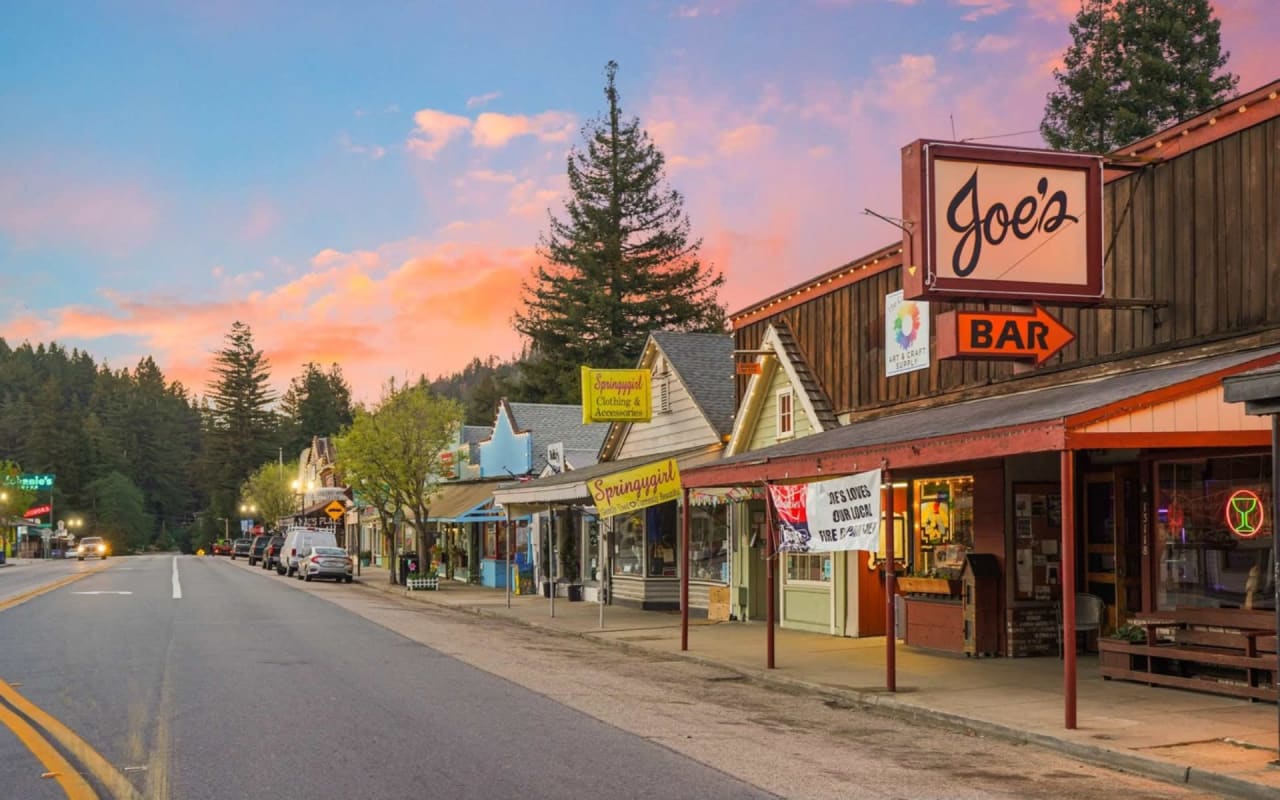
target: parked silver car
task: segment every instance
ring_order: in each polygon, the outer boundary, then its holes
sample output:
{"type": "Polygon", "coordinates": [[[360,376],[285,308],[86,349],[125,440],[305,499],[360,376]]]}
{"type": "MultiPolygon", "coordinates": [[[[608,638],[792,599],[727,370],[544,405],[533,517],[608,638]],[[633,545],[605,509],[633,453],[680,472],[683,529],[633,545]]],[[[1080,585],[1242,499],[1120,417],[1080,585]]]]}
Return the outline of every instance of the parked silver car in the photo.
{"type": "Polygon", "coordinates": [[[299,556],[297,574],[299,578],[309,582],[315,578],[330,578],[349,583],[353,582],[353,560],[342,548],[327,546],[313,546],[299,556]]]}

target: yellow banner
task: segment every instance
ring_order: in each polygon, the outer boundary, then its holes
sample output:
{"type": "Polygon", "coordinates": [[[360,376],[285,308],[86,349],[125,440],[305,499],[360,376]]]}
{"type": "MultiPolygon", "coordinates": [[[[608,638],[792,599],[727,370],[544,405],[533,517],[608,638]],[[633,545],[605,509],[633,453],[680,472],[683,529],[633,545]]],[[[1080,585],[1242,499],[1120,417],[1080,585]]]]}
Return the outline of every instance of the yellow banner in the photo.
{"type": "Polygon", "coordinates": [[[680,478],[676,459],[670,458],[588,481],[588,487],[600,517],[608,517],[679,499],[681,492],[680,478]]]}
{"type": "Polygon", "coordinates": [[[650,374],[648,370],[592,369],[583,365],[581,369],[581,387],[584,424],[595,422],[649,422],[652,416],[652,402],[650,374]]]}

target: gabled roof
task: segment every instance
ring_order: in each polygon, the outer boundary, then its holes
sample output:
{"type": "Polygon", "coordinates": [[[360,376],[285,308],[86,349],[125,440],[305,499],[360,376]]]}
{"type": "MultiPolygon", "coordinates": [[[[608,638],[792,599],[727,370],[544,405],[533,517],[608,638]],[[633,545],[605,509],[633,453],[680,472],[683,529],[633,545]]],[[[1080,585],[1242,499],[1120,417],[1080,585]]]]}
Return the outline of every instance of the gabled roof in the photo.
{"type": "Polygon", "coordinates": [[[654,331],[649,336],[679,375],[699,409],[720,436],[731,433],[736,403],[733,364],[733,339],[727,334],[654,331]]]}
{"type": "Polygon", "coordinates": [[[599,451],[607,431],[607,426],[582,423],[582,407],[578,405],[506,402],[514,431],[532,433],[532,474],[540,474],[546,465],[546,449],[548,445],[562,442],[566,451],[599,451]]]}
{"type": "Polygon", "coordinates": [[[783,369],[816,433],[836,429],[840,424],[829,397],[809,367],[801,349],[785,320],[777,319],[766,330],[759,349],[773,353],[759,352],[756,359],[761,366],[760,372],[752,376],[748,382],[742,405],[735,419],[727,455],[735,455],[741,452],[744,445],[751,440],[762,407],[766,398],[761,389],[772,384],[777,369],[783,369]]]}
{"type": "Polygon", "coordinates": [[[479,464],[479,454],[478,449],[479,443],[489,438],[494,429],[490,426],[463,425],[459,433],[459,441],[460,447],[467,447],[470,463],[479,464]]]}

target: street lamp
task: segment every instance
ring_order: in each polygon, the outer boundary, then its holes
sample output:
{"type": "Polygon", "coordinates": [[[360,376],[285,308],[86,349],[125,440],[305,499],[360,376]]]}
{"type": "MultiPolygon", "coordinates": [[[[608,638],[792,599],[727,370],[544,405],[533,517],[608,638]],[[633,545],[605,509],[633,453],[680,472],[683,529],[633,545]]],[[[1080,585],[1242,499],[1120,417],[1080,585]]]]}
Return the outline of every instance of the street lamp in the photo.
{"type": "Polygon", "coordinates": [[[315,481],[309,480],[304,483],[299,480],[294,480],[291,484],[294,493],[298,495],[299,501],[299,518],[301,518],[305,509],[305,497],[307,492],[312,492],[315,488],[315,481]]]}

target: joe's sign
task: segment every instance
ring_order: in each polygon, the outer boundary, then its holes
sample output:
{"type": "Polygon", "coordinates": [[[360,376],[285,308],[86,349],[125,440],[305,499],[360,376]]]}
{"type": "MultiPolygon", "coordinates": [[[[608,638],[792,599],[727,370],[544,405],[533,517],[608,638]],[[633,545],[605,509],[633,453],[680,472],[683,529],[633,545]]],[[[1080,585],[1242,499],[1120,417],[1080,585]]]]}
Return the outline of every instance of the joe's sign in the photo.
{"type": "Polygon", "coordinates": [[[919,140],[903,148],[904,255],[903,270],[904,295],[907,299],[952,298],[1036,299],[1061,303],[1095,303],[1102,295],[1102,161],[1097,156],[919,140]]]}

